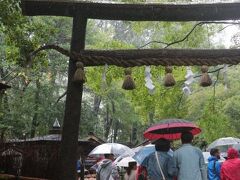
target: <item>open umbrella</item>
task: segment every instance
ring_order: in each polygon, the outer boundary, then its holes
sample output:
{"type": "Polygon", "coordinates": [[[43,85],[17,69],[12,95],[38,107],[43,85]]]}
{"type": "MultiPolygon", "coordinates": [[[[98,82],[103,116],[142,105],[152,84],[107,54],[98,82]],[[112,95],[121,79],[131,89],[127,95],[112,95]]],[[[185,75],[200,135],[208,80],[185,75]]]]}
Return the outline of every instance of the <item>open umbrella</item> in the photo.
{"type": "Polygon", "coordinates": [[[138,164],[142,164],[142,163],[147,156],[156,151],[155,148],[155,146],[151,144],[144,146],[140,148],[138,152],[135,152],[137,153],[133,156],[133,160],[134,159],[136,160],[138,164]]]}
{"type": "Polygon", "coordinates": [[[236,144],[240,144],[240,139],[238,138],[230,137],[226,137],[224,138],[220,138],[216,140],[209,145],[207,149],[209,151],[213,148],[219,147],[217,148],[220,148],[223,152],[225,147],[225,151],[227,151],[228,147],[236,144]]]}
{"type": "Polygon", "coordinates": [[[170,140],[176,140],[181,138],[181,133],[187,131],[191,132],[194,135],[199,134],[201,131],[202,130],[193,123],[185,120],[179,119],[167,119],[165,120],[160,121],[160,123],[155,124],[148,128],[144,133],[144,137],[151,140],[162,138],[164,138],[170,140]]]}
{"type": "Polygon", "coordinates": [[[128,147],[124,145],[116,143],[105,143],[103,144],[102,144],[94,148],[89,154],[90,156],[93,155],[111,154],[113,154],[117,157],[124,154],[133,154],[132,150],[128,147]]]}
{"type": "MultiPolygon", "coordinates": [[[[155,146],[156,145],[151,144],[141,147],[141,149],[139,149],[139,151],[135,153],[135,156],[134,154],[133,159],[135,159],[136,160],[138,164],[142,164],[146,157],[150,155],[150,154],[155,152],[156,151],[155,146]]],[[[170,149],[168,152],[169,155],[172,156],[173,156],[173,151],[170,149]]]]}
{"type": "Polygon", "coordinates": [[[136,160],[131,157],[126,157],[122,159],[117,162],[115,162],[117,166],[122,167],[129,167],[129,162],[136,162],[136,160]]]}

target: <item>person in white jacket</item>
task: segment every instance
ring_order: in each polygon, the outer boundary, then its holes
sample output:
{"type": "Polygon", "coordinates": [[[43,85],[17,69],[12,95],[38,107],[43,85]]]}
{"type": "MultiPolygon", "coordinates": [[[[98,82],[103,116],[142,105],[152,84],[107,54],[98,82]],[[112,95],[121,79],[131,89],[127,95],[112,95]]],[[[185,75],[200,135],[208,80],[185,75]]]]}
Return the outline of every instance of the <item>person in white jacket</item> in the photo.
{"type": "Polygon", "coordinates": [[[104,159],[100,162],[98,167],[96,171],[97,172],[97,176],[96,179],[99,180],[119,180],[119,176],[117,168],[115,164],[113,163],[114,159],[114,155],[112,154],[105,154],[105,159],[104,159]]]}

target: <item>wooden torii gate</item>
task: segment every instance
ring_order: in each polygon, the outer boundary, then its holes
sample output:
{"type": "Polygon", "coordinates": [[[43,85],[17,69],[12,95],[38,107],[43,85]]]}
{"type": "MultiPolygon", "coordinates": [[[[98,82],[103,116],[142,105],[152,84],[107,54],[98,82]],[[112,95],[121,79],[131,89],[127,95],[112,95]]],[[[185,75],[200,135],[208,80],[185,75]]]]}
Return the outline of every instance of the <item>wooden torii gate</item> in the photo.
{"type": "MultiPolygon", "coordinates": [[[[135,21],[209,21],[236,20],[240,19],[240,3],[201,4],[180,5],[166,4],[114,4],[100,3],[82,2],[75,0],[21,0],[21,5],[24,15],[31,16],[64,16],[73,17],[73,21],[71,47],[69,51],[88,55],[92,55],[111,58],[107,64],[126,67],[130,66],[151,65],[203,65],[232,64],[236,64],[240,62],[240,50],[173,50],[138,50],[116,51],[84,51],[87,20],[92,19],[118,20],[135,21]],[[138,63],[124,63],[132,60],[138,61],[138,63]],[[119,58],[123,62],[114,63],[119,58]],[[146,58],[151,56],[152,60],[146,58]]],[[[77,86],[71,81],[76,70],[76,65],[73,59],[70,57],[68,71],[68,80],[66,102],[61,147],[59,173],[59,179],[64,180],[71,180],[75,179],[76,155],[80,117],[82,97],[83,87],[82,83],[77,86]]],[[[84,65],[90,66],[93,65],[102,65],[106,63],[103,58],[96,58],[96,61],[84,61],[84,65]]]]}

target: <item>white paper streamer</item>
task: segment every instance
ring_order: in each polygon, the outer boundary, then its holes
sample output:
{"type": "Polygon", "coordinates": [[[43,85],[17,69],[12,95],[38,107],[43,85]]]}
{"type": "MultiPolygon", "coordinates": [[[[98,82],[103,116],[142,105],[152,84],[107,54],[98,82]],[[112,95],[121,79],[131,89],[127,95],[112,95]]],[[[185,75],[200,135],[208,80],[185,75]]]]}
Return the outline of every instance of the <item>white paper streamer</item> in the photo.
{"type": "Polygon", "coordinates": [[[182,89],[184,94],[186,95],[190,95],[191,93],[191,89],[187,86],[185,85],[182,89]]]}
{"type": "Polygon", "coordinates": [[[186,77],[185,75],[186,81],[184,83],[184,87],[182,89],[183,93],[187,95],[190,95],[191,93],[190,85],[194,82],[194,75],[190,67],[187,67],[187,72],[186,77]]]}
{"type": "Polygon", "coordinates": [[[154,85],[152,80],[151,79],[152,75],[151,74],[151,70],[150,66],[146,66],[145,69],[145,85],[148,89],[150,94],[153,94],[154,93],[155,85],[154,85]]]}
{"type": "Polygon", "coordinates": [[[194,82],[194,75],[190,67],[187,67],[187,73],[185,77],[186,78],[185,85],[189,86],[191,84],[194,82]]]}

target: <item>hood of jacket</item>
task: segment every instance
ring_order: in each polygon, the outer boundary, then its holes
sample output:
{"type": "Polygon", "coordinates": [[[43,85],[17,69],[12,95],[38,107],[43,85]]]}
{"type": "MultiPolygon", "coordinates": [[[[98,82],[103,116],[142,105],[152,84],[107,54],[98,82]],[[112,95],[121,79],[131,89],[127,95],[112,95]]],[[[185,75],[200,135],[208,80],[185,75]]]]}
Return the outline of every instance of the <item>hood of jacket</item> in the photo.
{"type": "Polygon", "coordinates": [[[100,165],[101,167],[105,167],[112,163],[113,162],[109,159],[105,159],[101,161],[100,165]]]}
{"type": "Polygon", "coordinates": [[[208,162],[215,161],[219,160],[218,159],[218,158],[214,156],[210,156],[208,159],[208,162]]]}
{"type": "Polygon", "coordinates": [[[227,153],[228,155],[228,159],[232,159],[240,157],[239,156],[239,154],[237,150],[233,148],[229,148],[227,153]]]}

